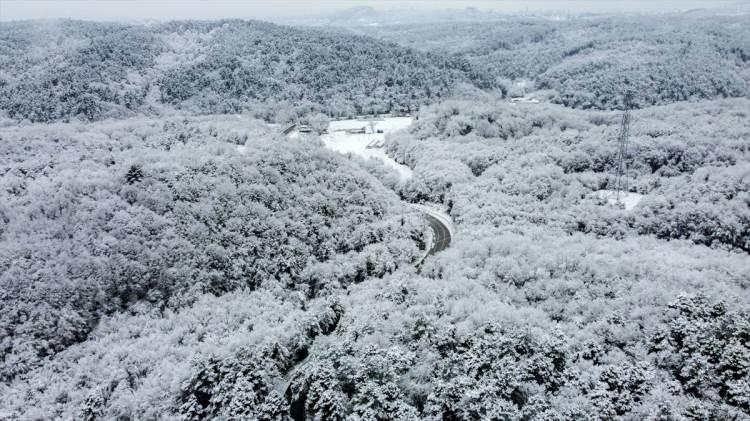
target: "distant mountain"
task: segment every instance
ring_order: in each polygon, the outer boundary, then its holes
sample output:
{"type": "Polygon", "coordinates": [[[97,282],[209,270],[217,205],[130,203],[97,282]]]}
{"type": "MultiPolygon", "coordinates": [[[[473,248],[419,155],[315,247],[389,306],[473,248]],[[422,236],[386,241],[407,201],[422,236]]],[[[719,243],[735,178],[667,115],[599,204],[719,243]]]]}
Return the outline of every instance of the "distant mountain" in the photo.
{"type": "Polygon", "coordinates": [[[354,27],[375,27],[389,25],[414,24],[421,24],[441,22],[484,22],[502,20],[514,16],[515,14],[500,13],[492,10],[482,10],[472,7],[460,9],[433,9],[429,10],[421,9],[376,9],[371,7],[363,6],[343,10],[328,14],[313,16],[301,16],[277,18],[271,20],[277,23],[298,26],[354,27]]]}
{"type": "MultiPolygon", "coordinates": [[[[347,28],[376,27],[394,25],[415,25],[435,23],[482,22],[496,22],[516,19],[520,17],[559,21],[574,18],[588,18],[621,16],[643,16],[638,11],[614,13],[571,11],[562,4],[557,8],[544,11],[536,10],[528,10],[516,12],[503,12],[495,10],[470,7],[459,9],[421,9],[392,7],[383,9],[366,6],[354,7],[330,13],[314,15],[268,18],[273,22],[286,25],[300,26],[347,27],[347,28]]],[[[707,8],[698,8],[681,11],[677,10],[673,14],[683,14],[687,16],[737,16],[750,14],[750,1],[743,0],[729,6],[719,6],[707,8]]]]}
{"type": "Polygon", "coordinates": [[[577,108],[611,109],[623,107],[622,99],[626,91],[635,91],[637,106],[664,104],[692,99],[747,96],[750,91],[750,27],[746,16],[716,14],[708,11],[659,15],[617,15],[589,16],[558,20],[535,17],[508,18],[502,22],[456,22],[347,28],[351,31],[428,52],[466,59],[472,66],[510,89],[510,81],[521,79],[535,81],[528,85],[553,92],[553,101],[577,108]]]}
{"type": "Polygon", "coordinates": [[[683,14],[693,17],[718,16],[737,16],[750,15],[750,1],[741,1],[729,6],[710,8],[702,8],[690,9],[683,14]]]}

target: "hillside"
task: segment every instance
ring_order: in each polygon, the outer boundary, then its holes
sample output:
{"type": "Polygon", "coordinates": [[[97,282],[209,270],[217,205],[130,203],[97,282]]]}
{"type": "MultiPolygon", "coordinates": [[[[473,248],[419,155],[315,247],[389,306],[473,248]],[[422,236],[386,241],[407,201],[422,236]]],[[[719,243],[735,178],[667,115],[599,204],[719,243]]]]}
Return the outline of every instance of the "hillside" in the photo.
{"type": "MultiPolygon", "coordinates": [[[[2,137],[14,146],[6,156],[39,156],[22,160],[3,178],[4,191],[15,192],[3,211],[9,221],[3,255],[30,257],[5,262],[4,283],[14,295],[4,329],[14,333],[5,361],[26,361],[26,373],[15,373],[0,386],[8,417],[206,419],[220,416],[231,419],[289,418],[291,410],[310,418],[469,419],[505,414],[514,419],[622,419],[662,417],[741,418],[750,413],[743,392],[747,386],[748,260],[748,199],[747,99],[655,106],[634,113],[631,187],[646,196],[631,212],[602,201],[595,192],[610,186],[619,113],[578,111],[548,104],[517,104],[486,96],[450,100],[423,109],[408,131],[389,135],[387,153],[414,169],[414,177],[393,187],[404,200],[443,202],[457,223],[457,237],[448,250],[427,260],[418,274],[408,262],[417,254],[420,224],[362,168],[378,173],[377,164],[329,154],[315,139],[266,142],[217,124],[215,116],[187,122],[132,122],[75,128],[80,133],[54,141],[69,125],[5,130],[2,137]],[[97,210],[85,204],[31,207],[21,198],[106,197],[123,209],[100,229],[97,210]],[[77,171],[73,163],[88,155],[100,170],[85,177],[98,183],[49,184],[45,177],[77,171]],[[164,253],[150,244],[181,244],[180,253],[163,249],[183,270],[171,273],[148,263],[139,276],[126,275],[139,268],[127,256],[146,264],[164,253]],[[106,240],[130,230],[109,228],[123,211],[135,212],[130,236],[145,235],[147,248],[125,248],[130,242],[106,240]],[[122,267],[123,278],[113,283],[81,273],[80,267],[122,267]],[[14,346],[41,344],[60,344],[44,361],[14,346]],[[37,295],[21,294],[14,279],[43,281],[37,295]],[[62,251],[72,246],[95,259],[73,265],[62,251]],[[327,227],[316,236],[287,214],[327,227]],[[141,181],[129,182],[134,157],[140,157],[141,181]],[[74,320],[98,320],[82,330],[67,328],[74,320]],[[57,310],[61,298],[74,291],[79,298],[57,310]],[[63,285],[55,268],[74,270],[63,285]],[[60,328],[79,337],[61,344],[60,328]],[[133,281],[167,275],[154,285],[133,281]],[[83,235],[65,235],[72,226],[84,227],[83,235]],[[169,237],[156,230],[161,222],[174,233],[169,237]],[[81,313],[88,299],[98,314],[81,313]],[[39,323],[48,314],[66,323],[39,323]],[[142,295],[122,296],[138,284],[142,295]],[[60,156],[49,166],[46,150],[60,156]],[[276,227],[268,236],[257,227],[276,227]],[[289,389],[279,389],[290,372],[289,389]],[[246,156],[233,146],[244,142],[246,156]],[[306,200],[308,188],[319,192],[306,200]]],[[[270,136],[258,126],[258,139],[270,136]]]]}
{"type": "Polygon", "coordinates": [[[195,113],[235,113],[250,109],[260,118],[286,121],[298,114],[319,110],[331,115],[345,115],[413,109],[447,96],[459,82],[485,87],[492,86],[464,60],[425,53],[364,37],[290,28],[257,21],[178,22],[153,25],[131,25],[66,21],[4,23],[0,28],[0,107],[11,119],[44,122],[78,117],[87,120],[169,112],[174,109],[195,113]]]}
{"type": "Polygon", "coordinates": [[[10,381],[53,355],[86,338],[102,317],[137,307],[144,312],[180,309],[206,294],[219,295],[236,290],[287,289],[303,301],[372,276],[381,276],[417,258],[416,241],[422,237],[423,223],[375,179],[343,158],[309,142],[277,142],[269,133],[247,134],[247,123],[232,130],[213,121],[139,119],[95,125],[61,124],[0,130],[1,191],[0,276],[4,312],[0,316],[0,362],[0,380],[10,381]],[[236,142],[244,143],[244,152],[237,151],[236,142]]]}
{"type": "Polygon", "coordinates": [[[688,13],[660,16],[600,16],[555,20],[540,18],[511,17],[491,23],[478,22],[360,27],[351,30],[411,47],[467,60],[515,95],[512,80],[531,79],[534,88],[553,91],[549,94],[554,102],[577,108],[590,109],[615,109],[623,107],[622,98],[627,91],[637,92],[636,107],[665,104],[692,99],[748,96],[750,80],[750,30],[746,24],[747,16],[708,16],[694,17],[688,13]]]}
{"type": "MultiPolygon", "coordinates": [[[[697,13],[645,16],[482,16],[467,8],[471,22],[445,22],[442,14],[426,15],[417,25],[293,28],[255,21],[177,21],[138,25],[73,21],[3,22],[0,31],[0,420],[295,420],[511,420],[588,421],[745,420],[750,418],[750,117],[747,25],[738,16],[697,13]],[[410,116],[332,117],[410,108],[410,116]],[[633,93],[635,109],[620,111],[627,93],[633,93]],[[618,177],[628,180],[624,191],[614,194],[618,177]]],[[[333,16],[333,22],[361,19],[365,25],[396,15],[364,8],[333,16]]]]}

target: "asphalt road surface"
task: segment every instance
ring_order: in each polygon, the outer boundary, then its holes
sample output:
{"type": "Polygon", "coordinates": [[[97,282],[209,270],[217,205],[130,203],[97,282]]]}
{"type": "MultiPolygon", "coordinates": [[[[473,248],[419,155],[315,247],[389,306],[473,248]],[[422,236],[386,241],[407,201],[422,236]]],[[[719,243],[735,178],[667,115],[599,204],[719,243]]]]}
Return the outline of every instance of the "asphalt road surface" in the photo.
{"type": "Polygon", "coordinates": [[[447,227],[439,220],[431,215],[425,213],[424,215],[434,233],[434,237],[432,246],[425,257],[432,255],[445,249],[448,247],[451,241],[451,234],[447,227]]]}

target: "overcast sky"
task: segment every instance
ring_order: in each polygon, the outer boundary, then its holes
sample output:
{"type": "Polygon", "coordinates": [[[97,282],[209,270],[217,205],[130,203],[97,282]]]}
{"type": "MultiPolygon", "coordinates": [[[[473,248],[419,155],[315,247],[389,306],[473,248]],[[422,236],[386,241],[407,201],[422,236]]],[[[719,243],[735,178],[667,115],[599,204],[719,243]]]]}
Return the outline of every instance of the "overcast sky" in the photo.
{"type": "Polygon", "coordinates": [[[377,9],[452,9],[470,7],[510,12],[548,10],[578,12],[619,12],[624,11],[647,12],[669,12],[694,8],[715,7],[737,4],[738,0],[543,0],[390,0],[279,0],[275,1],[261,0],[61,0],[0,0],[0,20],[71,18],[94,20],[173,19],[262,18],[297,16],[328,13],[357,6],[371,6],[377,9]]]}

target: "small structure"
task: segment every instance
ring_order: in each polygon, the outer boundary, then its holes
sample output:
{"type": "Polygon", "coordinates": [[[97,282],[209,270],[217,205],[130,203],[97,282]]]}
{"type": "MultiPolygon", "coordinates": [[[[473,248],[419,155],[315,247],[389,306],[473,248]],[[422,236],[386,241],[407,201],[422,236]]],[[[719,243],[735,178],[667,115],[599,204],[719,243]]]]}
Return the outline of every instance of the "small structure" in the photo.
{"type": "Polygon", "coordinates": [[[529,103],[538,104],[540,101],[538,99],[526,97],[514,97],[510,99],[511,104],[512,103],[529,103]]]}
{"type": "Polygon", "coordinates": [[[311,126],[307,125],[300,125],[298,131],[301,133],[310,133],[313,131],[311,126]]]}
{"type": "Polygon", "coordinates": [[[366,127],[362,126],[364,127],[359,128],[355,128],[346,130],[347,133],[352,134],[365,134],[366,132],[366,127]]]}
{"type": "Polygon", "coordinates": [[[296,125],[297,124],[292,123],[282,128],[280,131],[283,135],[287,135],[289,134],[295,129],[296,125]]]}
{"type": "Polygon", "coordinates": [[[369,142],[366,146],[367,149],[376,148],[381,148],[385,145],[385,140],[383,139],[373,139],[373,140],[369,142]]]}

